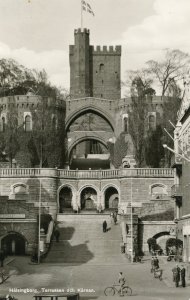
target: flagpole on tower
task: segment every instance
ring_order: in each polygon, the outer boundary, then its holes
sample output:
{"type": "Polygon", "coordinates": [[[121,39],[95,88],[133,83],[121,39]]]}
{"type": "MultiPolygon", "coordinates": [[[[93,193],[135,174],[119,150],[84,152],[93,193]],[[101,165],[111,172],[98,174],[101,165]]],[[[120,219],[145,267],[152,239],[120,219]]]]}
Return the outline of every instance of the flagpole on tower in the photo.
{"type": "Polygon", "coordinates": [[[83,31],[83,11],[82,0],[81,1],[81,31],[83,31]]]}

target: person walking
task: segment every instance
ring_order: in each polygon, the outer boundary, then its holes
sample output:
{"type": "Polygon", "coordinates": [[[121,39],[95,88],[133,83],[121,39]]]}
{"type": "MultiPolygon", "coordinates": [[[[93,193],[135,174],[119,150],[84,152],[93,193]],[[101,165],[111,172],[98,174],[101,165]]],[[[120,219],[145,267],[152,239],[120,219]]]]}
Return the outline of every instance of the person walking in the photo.
{"type": "Polygon", "coordinates": [[[155,269],[154,264],[154,257],[152,257],[151,260],[151,273],[155,272],[154,271],[154,267],[155,269]]]}
{"type": "Polygon", "coordinates": [[[182,266],[181,271],[181,277],[182,287],[185,287],[186,285],[185,277],[186,275],[186,270],[184,266],[182,266]]]}
{"type": "Polygon", "coordinates": [[[113,214],[114,225],[115,224],[116,226],[117,220],[117,213],[116,210],[113,214]]]}
{"type": "Polygon", "coordinates": [[[103,232],[107,232],[107,224],[106,220],[104,220],[103,225],[103,232]]]}
{"type": "Polygon", "coordinates": [[[159,269],[159,258],[158,260],[157,255],[154,259],[154,263],[155,269],[159,269]]]}
{"type": "Polygon", "coordinates": [[[172,269],[173,275],[173,281],[175,282],[175,286],[178,287],[179,286],[180,276],[180,269],[178,265],[176,263],[176,266],[172,269]]]}

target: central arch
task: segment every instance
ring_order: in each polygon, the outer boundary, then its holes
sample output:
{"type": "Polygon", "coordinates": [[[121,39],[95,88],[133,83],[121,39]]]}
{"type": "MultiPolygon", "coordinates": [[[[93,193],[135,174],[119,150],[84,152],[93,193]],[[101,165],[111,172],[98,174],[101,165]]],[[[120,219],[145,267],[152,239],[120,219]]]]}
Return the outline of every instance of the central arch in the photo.
{"type": "Polygon", "coordinates": [[[84,185],[79,191],[80,198],[80,202],[81,210],[93,210],[97,209],[98,200],[98,196],[99,196],[97,188],[93,185],[84,185]]]}
{"type": "Polygon", "coordinates": [[[87,107],[85,106],[81,108],[74,111],[69,115],[66,117],[65,128],[67,133],[69,130],[70,125],[78,118],[83,115],[87,114],[88,113],[93,113],[98,115],[101,117],[109,124],[113,131],[114,133],[115,123],[112,117],[105,111],[101,110],[101,109],[94,106],[89,106],[87,107]]]}

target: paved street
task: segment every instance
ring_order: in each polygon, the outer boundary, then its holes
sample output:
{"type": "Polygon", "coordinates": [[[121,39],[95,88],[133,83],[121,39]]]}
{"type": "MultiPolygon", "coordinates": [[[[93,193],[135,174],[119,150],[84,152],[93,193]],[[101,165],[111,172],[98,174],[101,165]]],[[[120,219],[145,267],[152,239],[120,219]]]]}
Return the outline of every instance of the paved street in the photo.
{"type": "MultiPolygon", "coordinates": [[[[90,262],[71,266],[64,264],[57,264],[43,263],[39,265],[31,265],[30,262],[29,257],[16,257],[14,261],[8,266],[12,275],[8,281],[1,286],[1,294],[5,294],[9,293],[9,288],[46,288],[64,288],[65,290],[70,289],[90,289],[90,292],[81,292],[82,299],[105,299],[103,291],[104,292],[105,287],[110,285],[117,281],[119,271],[123,271],[125,274],[129,285],[133,291],[132,299],[137,299],[141,300],[148,299],[160,300],[165,299],[188,300],[190,297],[190,286],[185,288],[180,287],[176,289],[171,280],[172,276],[171,271],[165,271],[171,269],[174,263],[167,263],[163,259],[160,266],[164,269],[163,281],[153,278],[153,276],[150,272],[150,259],[144,260],[143,263],[136,263],[132,264],[127,261],[121,264],[109,265],[108,264],[102,265],[91,264],[90,262]]],[[[32,293],[24,294],[12,293],[13,295],[19,299],[32,299],[32,293]]]]}

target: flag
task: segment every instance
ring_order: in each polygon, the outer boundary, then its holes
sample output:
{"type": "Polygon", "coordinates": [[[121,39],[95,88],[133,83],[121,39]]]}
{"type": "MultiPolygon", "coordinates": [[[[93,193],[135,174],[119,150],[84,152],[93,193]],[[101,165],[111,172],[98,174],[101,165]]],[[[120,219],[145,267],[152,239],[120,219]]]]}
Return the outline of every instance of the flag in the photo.
{"type": "Polygon", "coordinates": [[[90,4],[83,0],[81,1],[82,5],[82,10],[87,12],[93,15],[94,16],[95,15],[90,5],[88,5],[90,4]]]}

